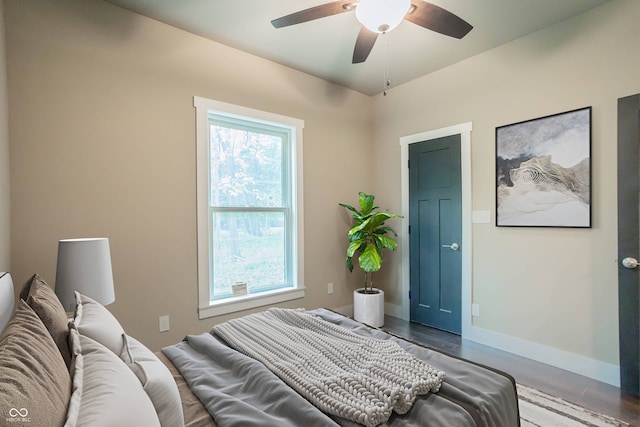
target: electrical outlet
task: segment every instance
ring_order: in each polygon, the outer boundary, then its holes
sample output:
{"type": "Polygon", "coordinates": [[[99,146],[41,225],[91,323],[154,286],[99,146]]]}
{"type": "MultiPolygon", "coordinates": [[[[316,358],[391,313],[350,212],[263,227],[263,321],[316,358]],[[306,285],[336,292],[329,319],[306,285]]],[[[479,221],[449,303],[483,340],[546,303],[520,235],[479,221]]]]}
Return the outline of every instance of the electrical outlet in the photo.
{"type": "Polygon", "coordinates": [[[165,332],[170,330],[170,324],[169,315],[159,316],[159,331],[161,332],[165,332]]]}
{"type": "Polygon", "coordinates": [[[333,283],[329,282],[331,283],[328,283],[328,294],[333,294],[334,290],[333,289],[333,283]]]}
{"type": "Polygon", "coordinates": [[[480,308],[479,304],[474,304],[476,303],[472,304],[472,316],[475,317],[480,317],[480,308]]]}

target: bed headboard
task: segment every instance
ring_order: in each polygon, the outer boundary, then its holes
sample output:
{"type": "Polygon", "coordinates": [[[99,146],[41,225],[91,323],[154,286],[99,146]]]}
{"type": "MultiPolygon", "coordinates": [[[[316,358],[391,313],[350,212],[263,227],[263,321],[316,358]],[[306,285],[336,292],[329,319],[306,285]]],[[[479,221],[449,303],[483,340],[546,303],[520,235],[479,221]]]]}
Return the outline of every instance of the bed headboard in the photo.
{"type": "Polygon", "coordinates": [[[0,272],[0,334],[1,334],[11,317],[14,309],[15,301],[15,297],[12,279],[10,274],[6,272],[0,272]]]}

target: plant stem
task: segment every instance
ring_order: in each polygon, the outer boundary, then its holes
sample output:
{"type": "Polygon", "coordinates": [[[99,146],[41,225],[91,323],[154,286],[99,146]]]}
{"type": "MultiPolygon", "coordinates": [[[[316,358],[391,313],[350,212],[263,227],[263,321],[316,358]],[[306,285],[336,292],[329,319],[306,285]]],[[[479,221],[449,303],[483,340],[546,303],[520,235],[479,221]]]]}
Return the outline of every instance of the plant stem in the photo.
{"type": "Polygon", "coordinates": [[[369,288],[372,290],[373,285],[372,284],[372,273],[370,272],[365,272],[364,279],[364,293],[370,293],[369,288]]]}

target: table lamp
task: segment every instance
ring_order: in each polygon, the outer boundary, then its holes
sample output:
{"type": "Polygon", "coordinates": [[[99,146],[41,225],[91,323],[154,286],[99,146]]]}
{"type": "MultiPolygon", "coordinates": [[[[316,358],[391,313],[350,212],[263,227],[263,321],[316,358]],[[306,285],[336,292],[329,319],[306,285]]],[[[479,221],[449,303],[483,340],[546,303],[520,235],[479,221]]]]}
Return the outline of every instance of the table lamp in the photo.
{"type": "Polygon", "coordinates": [[[103,305],[107,305],[115,301],[114,287],[108,238],[81,238],[59,240],[56,275],[55,292],[67,312],[75,311],[76,302],[74,292],[76,291],[90,298],[103,305]]]}

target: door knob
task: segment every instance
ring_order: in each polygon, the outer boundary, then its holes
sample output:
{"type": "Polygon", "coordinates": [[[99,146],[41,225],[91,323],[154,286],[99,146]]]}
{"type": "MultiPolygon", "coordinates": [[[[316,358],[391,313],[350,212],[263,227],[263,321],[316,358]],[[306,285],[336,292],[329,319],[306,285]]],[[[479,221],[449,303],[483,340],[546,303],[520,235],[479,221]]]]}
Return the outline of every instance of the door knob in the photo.
{"type": "Polygon", "coordinates": [[[457,251],[459,249],[459,245],[457,243],[453,243],[450,245],[442,245],[442,247],[449,248],[452,250],[457,251]]]}
{"type": "Polygon", "coordinates": [[[640,266],[640,265],[636,259],[635,258],[627,257],[622,260],[622,265],[627,268],[629,269],[633,269],[639,266],[640,266]]]}

